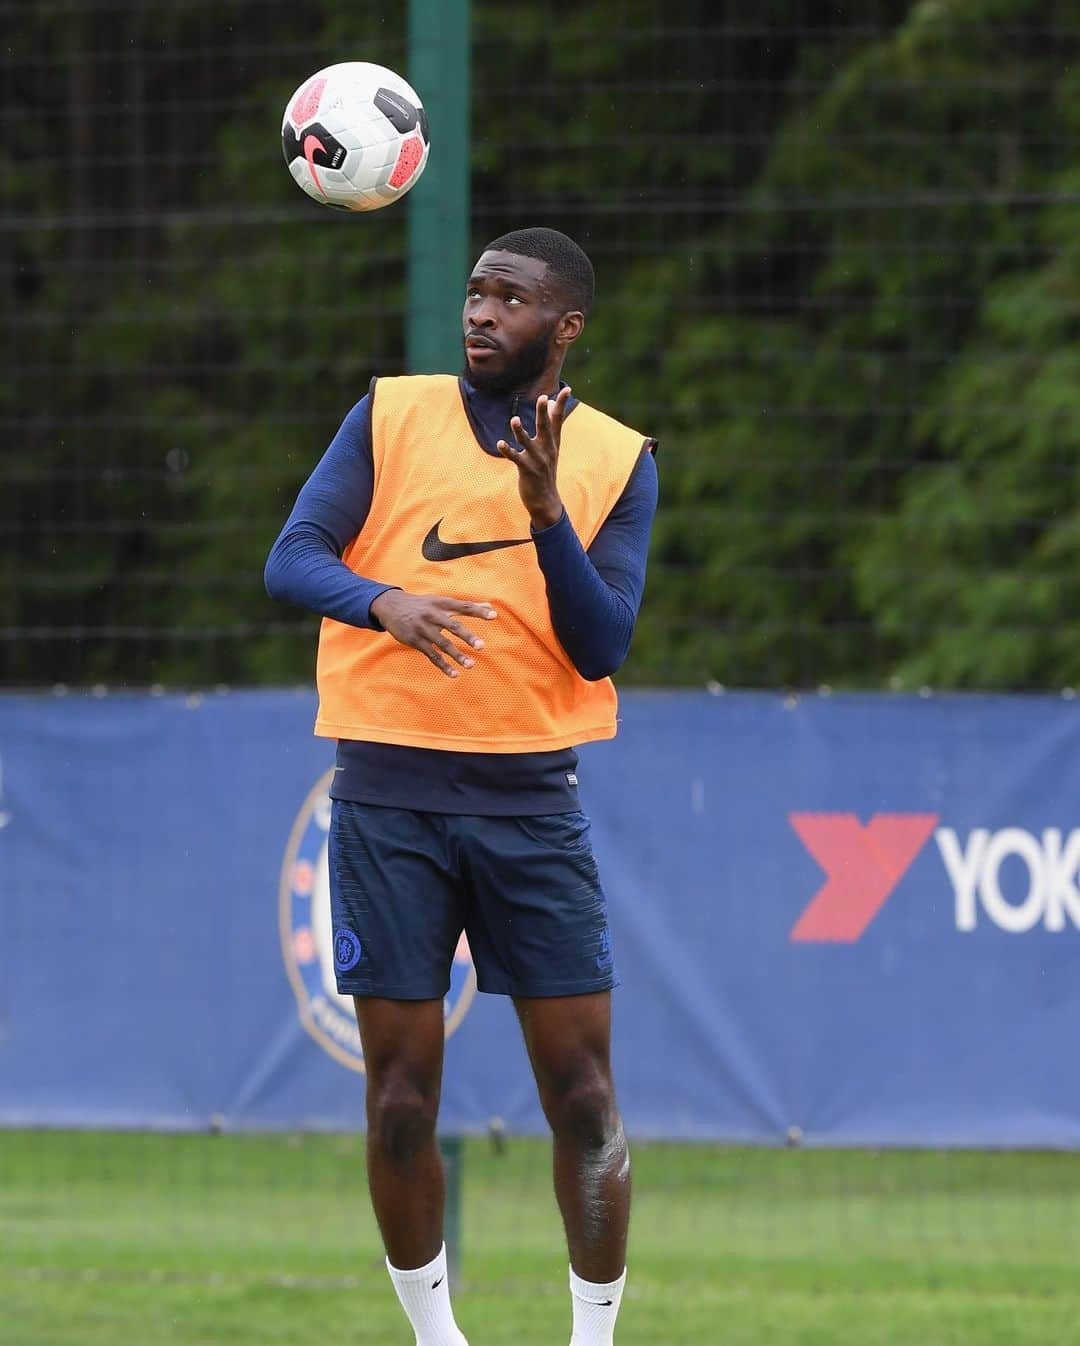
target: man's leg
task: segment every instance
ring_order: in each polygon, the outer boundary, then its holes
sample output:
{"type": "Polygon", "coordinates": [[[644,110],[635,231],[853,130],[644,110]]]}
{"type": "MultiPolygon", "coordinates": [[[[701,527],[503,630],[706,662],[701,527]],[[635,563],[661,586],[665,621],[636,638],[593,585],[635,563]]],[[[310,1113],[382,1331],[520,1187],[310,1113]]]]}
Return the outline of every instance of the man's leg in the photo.
{"type": "Polygon", "coordinates": [[[610,1064],[610,993],[606,991],[571,997],[516,999],[515,1003],[546,1118],[552,1128],[554,1187],[564,1224],[570,1257],[574,1312],[573,1346],[604,1346],[611,1341],[624,1278],[631,1192],[629,1153],[616,1102],[610,1064]]]}
{"type": "Polygon", "coordinates": [[[371,1199],[387,1254],[388,1271],[420,1346],[467,1346],[451,1311],[443,1239],[444,1173],[436,1137],[444,1044],[443,1000],[399,1001],[357,996],[354,1000],[364,1053],[367,1082],[367,1165],[371,1199]]]}
{"type": "Polygon", "coordinates": [[[366,1070],[367,1162],[371,1199],[389,1260],[397,1267],[416,1267],[433,1259],[442,1244],[444,1174],[436,1136],[444,1044],[443,1001],[398,1001],[354,996],[366,1070]]]}

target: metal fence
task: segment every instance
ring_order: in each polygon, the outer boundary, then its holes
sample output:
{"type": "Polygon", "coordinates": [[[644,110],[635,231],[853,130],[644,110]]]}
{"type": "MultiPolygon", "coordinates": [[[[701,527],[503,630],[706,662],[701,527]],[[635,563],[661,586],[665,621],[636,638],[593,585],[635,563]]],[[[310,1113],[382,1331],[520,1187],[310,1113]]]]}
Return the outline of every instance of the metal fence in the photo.
{"type": "MultiPolygon", "coordinates": [[[[472,244],[529,222],[564,227],[592,253],[600,282],[596,317],[567,369],[576,392],[659,438],[662,493],[646,600],[625,681],[759,685],[1060,686],[1080,678],[1080,650],[1067,618],[1075,608],[1078,527],[1072,329],[1080,94],[1068,72],[1080,31],[1064,5],[871,3],[840,13],[794,0],[717,4],[626,0],[541,6],[475,1],[472,18],[472,244]]],[[[109,0],[0,4],[8,36],[3,50],[6,357],[0,389],[0,681],[10,685],[276,683],[309,679],[315,619],[274,605],[261,590],[261,564],[298,487],[371,375],[404,367],[406,206],[345,220],[306,201],[289,180],[276,143],[284,99],[310,71],[357,56],[407,71],[405,7],[194,0],[159,7],[109,0]]]]}

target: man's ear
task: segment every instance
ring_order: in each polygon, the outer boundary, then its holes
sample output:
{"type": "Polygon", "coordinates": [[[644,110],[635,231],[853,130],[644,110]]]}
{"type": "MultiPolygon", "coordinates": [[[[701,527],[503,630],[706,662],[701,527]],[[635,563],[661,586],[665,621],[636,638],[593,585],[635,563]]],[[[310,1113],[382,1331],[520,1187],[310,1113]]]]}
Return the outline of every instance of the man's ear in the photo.
{"type": "Polygon", "coordinates": [[[556,330],[556,342],[561,345],[568,346],[578,339],[584,327],[584,314],[579,311],[570,311],[563,314],[559,320],[556,330]]]}

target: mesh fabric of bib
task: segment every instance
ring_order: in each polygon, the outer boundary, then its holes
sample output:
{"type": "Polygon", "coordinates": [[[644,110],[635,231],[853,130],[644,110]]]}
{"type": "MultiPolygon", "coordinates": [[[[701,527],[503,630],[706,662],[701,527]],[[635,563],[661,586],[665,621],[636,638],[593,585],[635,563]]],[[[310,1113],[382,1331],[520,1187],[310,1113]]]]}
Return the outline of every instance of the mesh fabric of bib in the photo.
{"type": "MultiPolygon", "coordinates": [[[[374,485],[372,507],[361,532],[345,551],[342,561],[357,573],[415,594],[434,594],[492,604],[497,620],[461,619],[485,641],[473,667],[450,679],[417,650],[402,645],[388,634],[323,619],[317,666],[319,708],[315,732],[323,736],[459,751],[515,753],[552,750],[615,735],[617,699],[611,679],[588,682],[577,672],[556,637],[514,464],[483,451],[468,420],[459,381],[450,375],[381,378],[373,389],[372,426],[374,485]],[[463,551],[465,544],[511,543],[472,553],[463,551]]],[[[642,435],[579,401],[562,424],[557,487],[575,531],[587,549],[625,487],[645,443],[642,435]]]]}

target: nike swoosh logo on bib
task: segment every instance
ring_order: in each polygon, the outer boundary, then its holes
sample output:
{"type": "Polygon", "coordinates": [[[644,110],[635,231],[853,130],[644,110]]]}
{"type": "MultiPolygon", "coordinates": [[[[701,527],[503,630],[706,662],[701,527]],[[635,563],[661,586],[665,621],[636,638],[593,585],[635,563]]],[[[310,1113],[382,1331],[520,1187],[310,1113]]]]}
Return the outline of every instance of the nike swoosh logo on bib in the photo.
{"type": "Polygon", "coordinates": [[[436,562],[441,562],[528,543],[530,538],[457,543],[447,542],[439,537],[439,528],[442,522],[441,517],[431,528],[422,543],[422,554],[425,559],[436,562]]]}

